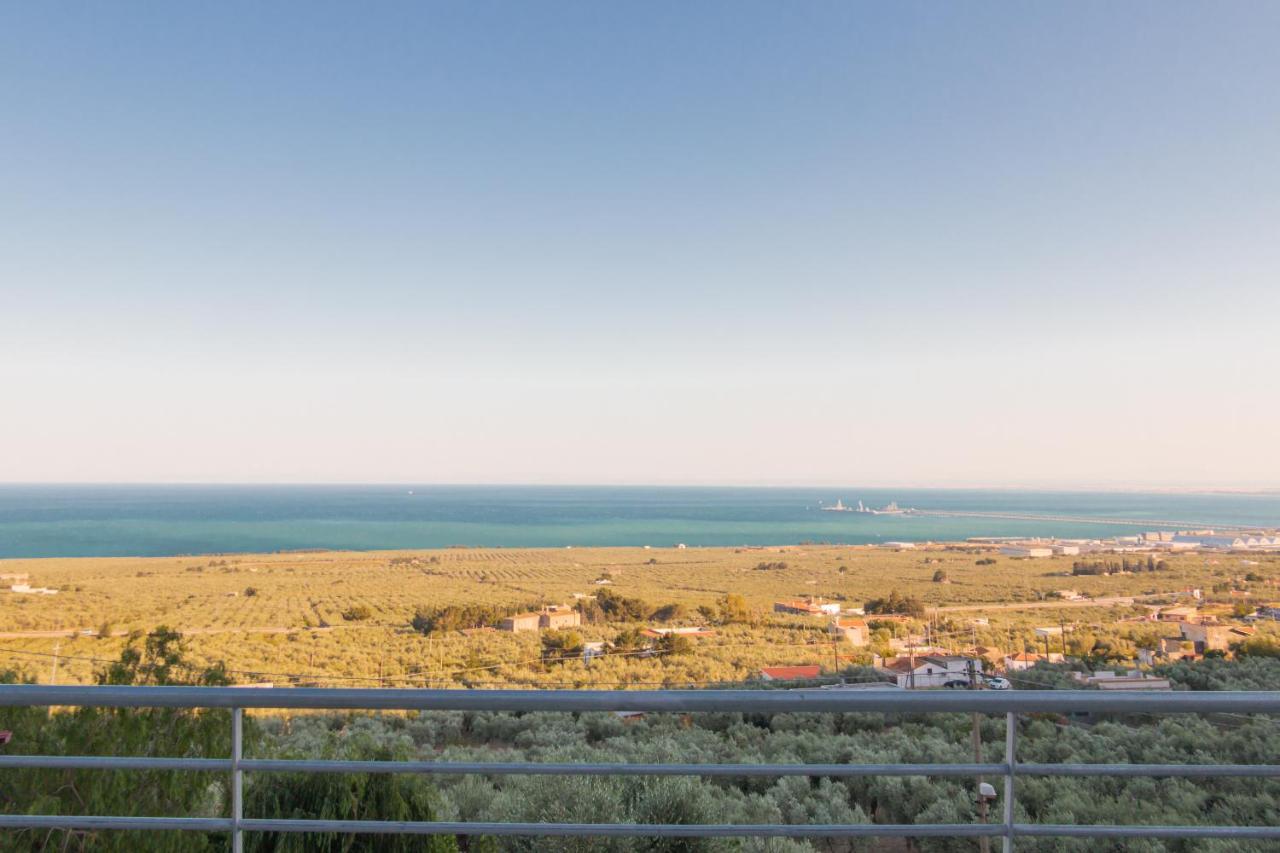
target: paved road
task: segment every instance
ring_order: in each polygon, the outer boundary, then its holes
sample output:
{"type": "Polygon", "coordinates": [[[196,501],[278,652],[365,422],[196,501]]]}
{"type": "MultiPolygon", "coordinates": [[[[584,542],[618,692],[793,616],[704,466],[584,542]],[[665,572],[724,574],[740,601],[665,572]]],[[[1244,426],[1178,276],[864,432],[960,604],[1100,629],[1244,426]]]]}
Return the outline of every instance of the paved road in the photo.
{"type": "Polygon", "coordinates": [[[995,610],[1047,609],[1072,607],[1127,606],[1142,598],[1163,597],[1171,594],[1166,593],[1152,596],[1114,596],[1080,600],[1054,600],[1027,602],[995,603],[949,606],[928,609],[932,612],[955,612],[995,610]]]}

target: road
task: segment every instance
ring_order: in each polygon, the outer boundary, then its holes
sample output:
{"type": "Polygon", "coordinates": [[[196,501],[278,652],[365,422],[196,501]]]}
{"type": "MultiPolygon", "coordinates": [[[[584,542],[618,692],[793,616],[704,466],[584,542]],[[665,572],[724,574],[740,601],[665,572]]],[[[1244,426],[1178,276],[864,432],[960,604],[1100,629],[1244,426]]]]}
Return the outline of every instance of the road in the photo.
{"type": "Polygon", "coordinates": [[[995,610],[1048,609],[1072,607],[1128,606],[1143,598],[1166,597],[1170,593],[1147,596],[1113,596],[1079,600],[1054,600],[1027,602],[994,603],[948,606],[929,608],[930,612],[938,613],[995,610]]]}

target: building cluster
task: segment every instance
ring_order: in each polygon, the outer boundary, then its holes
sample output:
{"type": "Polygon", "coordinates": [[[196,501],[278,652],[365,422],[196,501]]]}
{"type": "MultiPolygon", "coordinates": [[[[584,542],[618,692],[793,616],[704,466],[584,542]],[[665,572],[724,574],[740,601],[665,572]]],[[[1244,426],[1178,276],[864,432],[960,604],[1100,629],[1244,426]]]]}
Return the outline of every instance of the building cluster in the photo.
{"type": "Polygon", "coordinates": [[[537,611],[515,614],[502,619],[497,626],[500,631],[514,632],[548,630],[554,630],[579,626],[581,622],[581,613],[568,605],[550,605],[537,611]]]}
{"type": "Polygon", "coordinates": [[[1124,553],[1133,552],[1211,550],[1218,551],[1280,551],[1280,533],[1273,531],[1224,531],[1205,529],[1206,530],[1153,531],[1131,536],[1119,536],[1106,539],[1019,539],[999,537],[970,538],[969,543],[998,546],[1002,555],[1015,558],[1045,558],[1054,556],[1099,553],[1124,553]]]}
{"type": "Polygon", "coordinates": [[[1150,618],[1157,621],[1175,623],[1179,630],[1178,636],[1161,638],[1155,649],[1138,649],[1138,662],[1145,665],[1152,665],[1181,660],[1196,660],[1211,652],[1227,653],[1235,645],[1253,636],[1256,630],[1251,626],[1222,623],[1216,616],[1200,614],[1196,607],[1187,605],[1166,606],[1153,610],[1150,618]]]}
{"type": "MultiPolygon", "coordinates": [[[[883,680],[873,683],[832,686],[851,687],[911,689],[964,688],[983,686],[1007,689],[1010,684],[1000,676],[1030,669],[1039,663],[1062,663],[1065,656],[1055,653],[1045,654],[1022,652],[1006,655],[995,649],[976,647],[958,654],[942,648],[921,654],[875,659],[875,670],[883,680]]],[[[1097,689],[1168,690],[1172,687],[1167,679],[1158,678],[1138,670],[1130,670],[1123,672],[1076,673],[1072,676],[1084,686],[1097,689]]],[[[819,665],[764,667],[758,673],[763,681],[812,681],[823,677],[819,665]]]]}

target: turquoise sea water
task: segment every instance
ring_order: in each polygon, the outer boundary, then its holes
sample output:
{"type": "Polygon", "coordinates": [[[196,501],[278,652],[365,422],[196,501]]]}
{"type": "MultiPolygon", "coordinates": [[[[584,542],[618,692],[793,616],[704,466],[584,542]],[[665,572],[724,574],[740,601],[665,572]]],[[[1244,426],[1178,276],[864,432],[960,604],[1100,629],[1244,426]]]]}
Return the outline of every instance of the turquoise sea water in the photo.
{"type": "Polygon", "coordinates": [[[646,545],[763,545],[817,541],[856,544],[896,540],[955,540],[973,536],[1051,535],[1081,537],[1137,533],[1143,528],[1115,524],[964,518],[880,516],[818,512],[819,503],[864,501],[877,507],[890,501],[923,509],[1021,513],[1098,518],[1196,521],[1209,525],[1280,526],[1280,495],[1048,492],[989,490],[895,490],[844,488],[734,488],[467,486],[13,486],[0,486],[0,557],[161,555],[266,551],[311,548],[358,549],[466,546],[512,547],[646,545]]]}

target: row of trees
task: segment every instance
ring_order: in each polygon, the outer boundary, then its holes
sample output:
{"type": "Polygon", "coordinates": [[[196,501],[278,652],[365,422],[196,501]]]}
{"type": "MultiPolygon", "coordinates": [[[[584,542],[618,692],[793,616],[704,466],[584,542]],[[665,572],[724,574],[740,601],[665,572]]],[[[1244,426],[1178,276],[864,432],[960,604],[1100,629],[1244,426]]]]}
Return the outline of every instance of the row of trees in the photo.
{"type": "Polygon", "coordinates": [[[536,609],[541,605],[509,605],[472,603],[461,605],[450,605],[433,609],[419,608],[410,622],[414,630],[427,634],[485,627],[496,626],[502,619],[517,613],[536,609]]]}
{"type": "MultiPolygon", "coordinates": [[[[649,654],[658,655],[684,654],[693,650],[692,642],[688,637],[677,634],[666,634],[655,638],[646,634],[640,629],[632,627],[625,630],[616,635],[612,641],[605,642],[599,653],[600,656],[649,654]]],[[[586,651],[586,642],[579,632],[571,630],[544,631],[541,636],[541,659],[543,664],[558,663],[582,659],[586,651]]]]}
{"type": "Polygon", "coordinates": [[[868,600],[864,605],[865,614],[905,615],[921,619],[925,614],[925,604],[915,597],[901,595],[896,591],[892,591],[888,597],[868,600]]]}
{"type": "Polygon", "coordinates": [[[1120,561],[1113,560],[1077,561],[1073,563],[1072,575],[1079,576],[1110,575],[1109,574],[1151,572],[1164,571],[1167,567],[1166,561],[1162,560],[1157,561],[1154,557],[1149,555],[1145,561],[1139,560],[1130,561],[1126,558],[1120,561]]]}
{"type": "MultiPolygon", "coordinates": [[[[231,713],[223,710],[92,708],[53,712],[45,708],[13,707],[0,711],[0,727],[12,733],[3,751],[8,755],[118,755],[148,757],[174,756],[224,758],[230,754],[231,713]]],[[[95,770],[84,772],[31,768],[10,768],[0,775],[0,813],[218,817],[228,814],[230,794],[225,773],[154,770],[95,770]]],[[[346,776],[263,773],[245,777],[245,813],[253,817],[356,819],[372,816],[393,820],[436,820],[440,798],[433,786],[411,775],[355,774],[346,776]]],[[[162,626],[149,634],[133,634],[119,657],[95,675],[99,684],[165,686],[224,686],[231,683],[223,666],[201,667],[190,660],[181,634],[162,626]]],[[[226,837],[215,833],[173,832],[9,830],[1,847],[19,851],[161,851],[165,853],[227,849],[226,837]]],[[[386,837],[249,833],[246,848],[259,851],[324,851],[423,850],[439,853],[458,851],[457,839],[448,836],[409,841],[386,837]]],[[[379,742],[353,741],[325,756],[388,760],[409,757],[405,749],[397,754],[379,742]]],[[[249,718],[243,735],[246,753],[277,750],[249,718]]],[[[24,674],[11,670],[0,672],[0,684],[31,682],[24,674]]]]}

